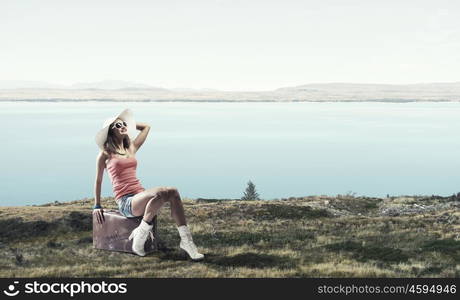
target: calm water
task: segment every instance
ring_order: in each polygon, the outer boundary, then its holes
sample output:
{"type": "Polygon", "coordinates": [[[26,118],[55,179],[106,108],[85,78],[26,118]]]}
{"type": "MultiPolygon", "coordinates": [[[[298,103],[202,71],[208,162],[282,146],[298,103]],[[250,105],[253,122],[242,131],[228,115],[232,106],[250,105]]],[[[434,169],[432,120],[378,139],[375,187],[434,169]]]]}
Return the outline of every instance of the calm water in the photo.
{"type": "MultiPolygon", "coordinates": [[[[409,194],[430,194],[449,195],[460,190],[459,174],[460,166],[460,103],[131,103],[28,103],[0,102],[1,138],[4,153],[0,175],[1,205],[21,205],[73,200],[94,197],[95,161],[98,150],[94,137],[104,119],[120,112],[125,108],[131,108],[137,121],[149,123],[152,127],[148,139],[137,154],[138,162],[138,176],[145,188],[160,186],[176,186],[183,197],[198,198],[238,198],[242,196],[248,180],[252,180],[263,199],[320,194],[333,195],[354,192],[358,195],[377,196],[409,194]]],[[[105,171],[102,196],[112,196],[110,181],[105,171]]]]}

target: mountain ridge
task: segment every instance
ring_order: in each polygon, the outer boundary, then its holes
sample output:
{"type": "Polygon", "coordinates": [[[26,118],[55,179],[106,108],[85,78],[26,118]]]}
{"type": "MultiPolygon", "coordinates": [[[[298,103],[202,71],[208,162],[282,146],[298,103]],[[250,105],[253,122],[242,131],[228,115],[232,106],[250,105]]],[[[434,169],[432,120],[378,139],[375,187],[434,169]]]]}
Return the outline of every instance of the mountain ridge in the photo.
{"type": "Polygon", "coordinates": [[[197,89],[191,88],[164,88],[124,81],[107,81],[80,83],[69,86],[57,86],[46,82],[41,86],[36,82],[26,82],[30,87],[19,88],[20,83],[16,82],[9,85],[17,87],[7,89],[4,81],[0,81],[0,101],[34,100],[39,101],[168,101],[257,101],[262,102],[281,101],[285,102],[294,101],[333,101],[337,102],[356,101],[402,102],[425,101],[450,101],[455,102],[460,101],[460,82],[419,83],[415,84],[380,84],[336,82],[332,83],[315,83],[277,88],[273,90],[261,91],[226,91],[204,88],[197,89]]]}

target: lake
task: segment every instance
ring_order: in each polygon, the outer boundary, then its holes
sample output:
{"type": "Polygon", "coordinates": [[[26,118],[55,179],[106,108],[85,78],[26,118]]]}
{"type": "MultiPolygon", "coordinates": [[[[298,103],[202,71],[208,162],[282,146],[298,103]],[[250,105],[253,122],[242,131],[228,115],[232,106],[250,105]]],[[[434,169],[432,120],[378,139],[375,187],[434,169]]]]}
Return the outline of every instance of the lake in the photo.
{"type": "MultiPolygon", "coordinates": [[[[94,185],[98,148],[93,139],[105,119],[120,112],[125,108],[131,108],[137,121],[150,124],[151,128],[148,138],[137,154],[138,164],[137,174],[144,187],[177,186],[182,197],[195,198],[241,198],[249,180],[253,181],[262,199],[354,193],[358,195],[383,197],[387,195],[417,194],[446,196],[459,192],[460,103],[378,103],[366,102],[340,103],[326,102],[257,103],[129,102],[0,102],[1,138],[5,153],[0,174],[1,206],[40,204],[57,201],[67,201],[94,197],[94,185]]],[[[113,196],[109,176],[104,172],[102,196],[113,196]]]]}

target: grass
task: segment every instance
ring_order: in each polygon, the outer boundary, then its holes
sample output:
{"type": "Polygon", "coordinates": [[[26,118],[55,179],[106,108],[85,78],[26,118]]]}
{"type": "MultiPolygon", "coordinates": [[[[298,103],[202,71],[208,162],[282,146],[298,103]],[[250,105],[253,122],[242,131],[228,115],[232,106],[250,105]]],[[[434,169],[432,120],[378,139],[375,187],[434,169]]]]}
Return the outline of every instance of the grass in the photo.
{"type": "MultiPolygon", "coordinates": [[[[187,218],[196,243],[206,257],[205,262],[195,263],[184,260],[177,250],[179,236],[167,208],[162,208],[158,221],[160,237],[174,250],[154,253],[144,257],[123,253],[94,249],[92,245],[91,198],[64,203],[52,203],[40,206],[0,207],[0,277],[7,277],[255,277],[460,277],[460,213],[457,205],[440,210],[397,216],[379,215],[379,210],[385,206],[446,203],[457,203],[457,199],[414,196],[394,197],[382,199],[350,196],[337,197],[315,196],[266,201],[249,201],[206,199],[183,199],[187,218]]],[[[103,206],[112,209],[116,208],[113,198],[103,198],[103,206]]]]}

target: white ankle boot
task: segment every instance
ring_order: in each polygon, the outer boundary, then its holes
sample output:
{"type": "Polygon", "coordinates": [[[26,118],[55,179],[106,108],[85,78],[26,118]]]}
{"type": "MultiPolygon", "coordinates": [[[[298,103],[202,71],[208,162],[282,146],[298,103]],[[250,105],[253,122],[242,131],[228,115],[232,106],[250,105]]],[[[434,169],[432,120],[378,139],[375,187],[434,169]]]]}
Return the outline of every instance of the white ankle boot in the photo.
{"type": "Polygon", "coordinates": [[[145,243],[150,233],[152,240],[154,239],[153,234],[151,230],[153,227],[153,225],[150,225],[143,220],[142,220],[139,226],[135,228],[132,232],[129,237],[129,241],[133,239],[132,246],[132,251],[138,255],[141,256],[145,256],[146,254],[144,248],[145,243]]]}
{"type": "Polygon", "coordinates": [[[204,257],[204,255],[198,252],[197,248],[193,241],[191,233],[189,229],[186,225],[182,225],[182,226],[177,227],[181,238],[180,245],[179,247],[187,253],[193,261],[202,260],[204,257]]]}

